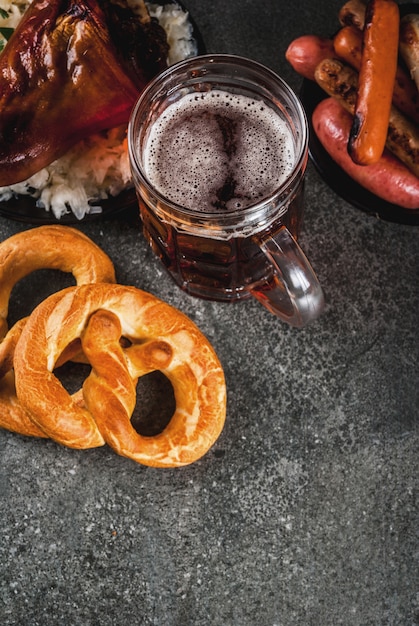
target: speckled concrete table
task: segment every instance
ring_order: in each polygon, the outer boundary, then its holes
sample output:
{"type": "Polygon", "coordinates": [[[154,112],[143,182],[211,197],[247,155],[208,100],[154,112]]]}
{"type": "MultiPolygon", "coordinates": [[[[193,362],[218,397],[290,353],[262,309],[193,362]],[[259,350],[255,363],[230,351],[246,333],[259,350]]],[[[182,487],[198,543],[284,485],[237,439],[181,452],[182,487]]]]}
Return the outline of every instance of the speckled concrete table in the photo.
{"type": "MultiPolygon", "coordinates": [[[[252,301],[235,305],[204,302],[185,296],[168,278],[144,242],[137,221],[119,220],[78,225],[113,257],[119,282],[147,289],[188,314],[211,340],[224,366],[228,390],[227,424],[215,447],[197,464],[173,471],[147,468],[117,456],[107,447],[86,451],[67,450],[53,443],[0,432],[0,623],[7,626],[130,625],[152,626],[412,626],[419,623],[417,484],[418,480],[419,344],[419,228],[383,221],[359,211],[333,192],[310,164],[307,179],[307,211],[301,241],[323,284],[328,306],[322,318],[304,330],[290,329],[252,301]]],[[[230,2],[185,0],[200,28],[209,51],[243,54],[266,63],[298,90],[301,82],[284,60],[284,50],[293,37],[310,31],[329,35],[336,27],[339,2],[324,0],[318,3],[236,0],[230,2]]],[[[48,292],[65,285],[66,277],[45,271],[22,281],[12,293],[10,321],[28,313],[48,292]]],[[[0,239],[31,226],[0,218],[0,239]]]]}

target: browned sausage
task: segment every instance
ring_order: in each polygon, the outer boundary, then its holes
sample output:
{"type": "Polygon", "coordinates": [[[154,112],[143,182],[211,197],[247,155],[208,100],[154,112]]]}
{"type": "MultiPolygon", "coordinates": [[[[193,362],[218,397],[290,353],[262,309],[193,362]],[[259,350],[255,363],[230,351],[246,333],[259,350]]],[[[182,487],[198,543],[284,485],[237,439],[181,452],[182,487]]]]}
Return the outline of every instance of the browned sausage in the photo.
{"type": "Polygon", "coordinates": [[[367,165],[377,162],[381,156],[385,146],[398,58],[399,25],[400,21],[399,7],[394,0],[370,0],[367,6],[363,34],[363,43],[361,65],[359,72],[358,94],[348,146],[348,150],[355,163],[362,165],[367,165]]]}
{"type": "Polygon", "coordinates": [[[347,144],[353,117],[333,98],[326,98],[317,105],[312,117],[314,130],[323,146],[336,163],[355,181],[373,193],[389,202],[408,209],[419,209],[419,179],[410,172],[399,160],[386,150],[376,164],[365,166],[360,166],[354,163],[347,152],[347,144]]]}
{"type": "MultiPolygon", "coordinates": [[[[403,113],[419,124],[419,93],[418,88],[405,69],[398,63],[393,91],[393,104],[403,113]]],[[[361,65],[362,49],[362,34],[360,30],[353,26],[343,26],[334,37],[334,49],[337,56],[359,71],[361,65]]]]}
{"type": "Polygon", "coordinates": [[[339,12],[339,21],[343,26],[348,25],[352,25],[356,27],[360,30],[362,30],[364,26],[366,6],[366,2],[359,0],[348,0],[342,7],[339,12]]]}
{"type": "Polygon", "coordinates": [[[330,59],[326,59],[318,64],[315,71],[315,80],[324,91],[329,95],[335,97],[353,116],[355,108],[358,86],[358,73],[353,68],[339,60],[334,58],[330,59]]]}
{"type": "MultiPolygon", "coordinates": [[[[349,113],[354,114],[358,80],[358,74],[353,68],[336,59],[328,59],[321,62],[317,67],[315,73],[316,81],[328,95],[332,96],[340,102],[349,113]]],[[[386,142],[386,146],[419,178],[419,126],[404,116],[395,106],[391,107],[386,142]]]]}
{"type": "Polygon", "coordinates": [[[401,55],[410,71],[411,75],[419,91],[419,14],[409,14],[402,18],[400,26],[400,36],[399,47],[401,55]]]}

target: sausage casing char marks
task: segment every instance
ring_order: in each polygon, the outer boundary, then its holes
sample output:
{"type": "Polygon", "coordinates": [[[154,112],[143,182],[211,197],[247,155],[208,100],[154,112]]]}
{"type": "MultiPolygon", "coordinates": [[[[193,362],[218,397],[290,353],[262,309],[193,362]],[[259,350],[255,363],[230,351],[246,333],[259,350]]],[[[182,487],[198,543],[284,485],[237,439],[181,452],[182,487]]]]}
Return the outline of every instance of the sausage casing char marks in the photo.
{"type": "MultiPolygon", "coordinates": [[[[419,177],[419,127],[403,115],[396,107],[391,106],[385,144],[389,150],[403,162],[415,175],[419,177]]],[[[315,78],[321,88],[329,95],[334,97],[343,105],[345,109],[353,115],[355,110],[358,79],[357,72],[337,59],[326,59],[318,65],[315,72],[315,78]]]]}
{"type": "Polygon", "coordinates": [[[365,18],[366,5],[364,1],[360,0],[349,0],[341,8],[338,15],[341,26],[354,26],[360,30],[362,30],[364,26],[365,18]]]}
{"type": "Polygon", "coordinates": [[[400,39],[399,43],[400,53],[404,60],[419,91],[419,14],[409,14],[402,18],[400,26],[400,39]]]}
{"type": "MultiPolygon", "coordinates": [[[[419,124],[419,92],[417,86],[403,66],[399,64],[397,66],[392,99],[395,106],[403,113],[417,124],[419,124]]],[[[338,31],[333,40],[334,51],[339,59],[344,61],[359,71],[361,65],[362,49],[362,32],[353,25],[344,26],[338,31]]]]}
{"type": "Polygon", "coordinates": [[[382,154],[386,141],[389,118],[398,59],[398,48],[400,16],[398,5],[392,0],[370,0],[367,6],[364,25],[361,64],[359,72],[359,78],[357,98],[351,132],[348,144],[348,149],[352,158],[357,164],[366,165],[377,162],[382,154]]]}
{"type": "Polygon", "coordinates": [[[354,181],[366,188],[372,193],[389,202],[407,209],[417,209],[419,205],[419,179],[415,176],[394,156],[386,148],[377,163],[367,166],[360,166],[353,162],[347,151],[347,144],[352,121],[352,116],[335,97],[331,97],[323,100],[318,104],[313,113],[313,127],[320,142],[331,157],[354,181]]]}

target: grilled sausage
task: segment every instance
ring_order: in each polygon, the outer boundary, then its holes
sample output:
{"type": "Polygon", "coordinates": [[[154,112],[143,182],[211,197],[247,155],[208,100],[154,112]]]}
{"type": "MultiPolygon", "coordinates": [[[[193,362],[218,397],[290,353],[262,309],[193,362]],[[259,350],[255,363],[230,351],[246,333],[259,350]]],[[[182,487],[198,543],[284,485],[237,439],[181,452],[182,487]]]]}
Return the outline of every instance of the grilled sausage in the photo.
{"type": "Polygon", "coordinates": [[[400,36],[399,45],[400,53],[404,60],[419,91],[419,14],[410,14],[403,17],[400,24],[400,36]]]}
{"type": "Polygon", "coordinates": [[[333,40],[334,49],[337,56],[341,59],[348,63],[358,71],[360,69],[362,53],[362,33],[359,29],[352,25],[343,26],[336,34],[333,40]]]}
{"type": "Polygon", "coordinates": [[[365,18],[366,3],[361,0],[348,0],[342,7],[339,12],[339,20],[342,26],[349,25],[354,26],[360,30],[363,30],[365,18]]]}
{"type": "Polygon", "coordinates": [[[358,73],[353,68],[339,60],[331,58],[332,59],[326,59],[318,64],[315,71],[315,80],[324,91],[329,95],[335,97],[353,116],[355,108],[358,86],[358,73]]]}
{"type": "Polygon", "coordinates": [[[383,154],[377,163],[366,166],[357,165],[352,160],[347,151],[348,138],[352,124],[352,117],[335,98],[327,98],[318,104],[313,113],[312,119],[314,131],[325,149],[331,157],[352,179],[377,196],[389,202],[408,209],[419,209],[419,179],[415,176],[395,157],[388,150],[384,150],[383,154]]]}
{"type": "MultiPolygon", "coordinates": [[[[392,98],[393,104],[401,111],[419,125],[419,93],[418,89],[406,70],[399,63],[397,66],[392,98]]],[[[353,26],[344,26],[338,32],[333,39],[335,54],[341,59],[348,63],[358,71],[361,65],[362,45],[362,34],[360,30],[353,26]]],[[[418,62],[418,74],[419,72],[419,60],[418,62]]]]}
{"type": "MultiPolygon", "coordinates": [[[[328,95],[335,97],[349,113],[354,114],[356,98],[358,73],[350,67],[336,59],[328,59],[321,62],[317,67],[315,73],[316,81],[328,95]]],[[[396,107],[391,106],[386,142],[386,147],[404,163],[415,175],[419,178],[419,127],[403,115],[396,107]]]]}
{"type": "Polygon", "coordinates": [[[397,66],[400,15],[398,6],[394,0],[370,0],[367,6],[363,34],[363,40],[361,64],[359,72],[358,93],[353,122],[348,145],[348,149],[354,162],[363,165],[375,163],[381,157],[386,141],[392,99],[392,95],[397,66]]]}

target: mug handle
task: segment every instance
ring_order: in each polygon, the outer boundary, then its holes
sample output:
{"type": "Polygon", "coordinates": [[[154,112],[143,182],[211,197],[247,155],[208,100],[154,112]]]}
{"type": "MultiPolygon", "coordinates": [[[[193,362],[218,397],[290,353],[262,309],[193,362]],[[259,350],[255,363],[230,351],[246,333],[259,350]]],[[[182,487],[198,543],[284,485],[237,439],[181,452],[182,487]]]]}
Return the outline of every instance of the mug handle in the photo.
{"type": "Polygon", "coordinates": [[[318,317],[324,309],[325,304],[323,292],[317,277],[304,253],[284,224],[273,236],[263,238],[255,237],[258,244],[274,269],[273,275],[264,282],[255,284],[248,287],[251,294],[272,313],[290,325],[300,329],[318,317]]]}

